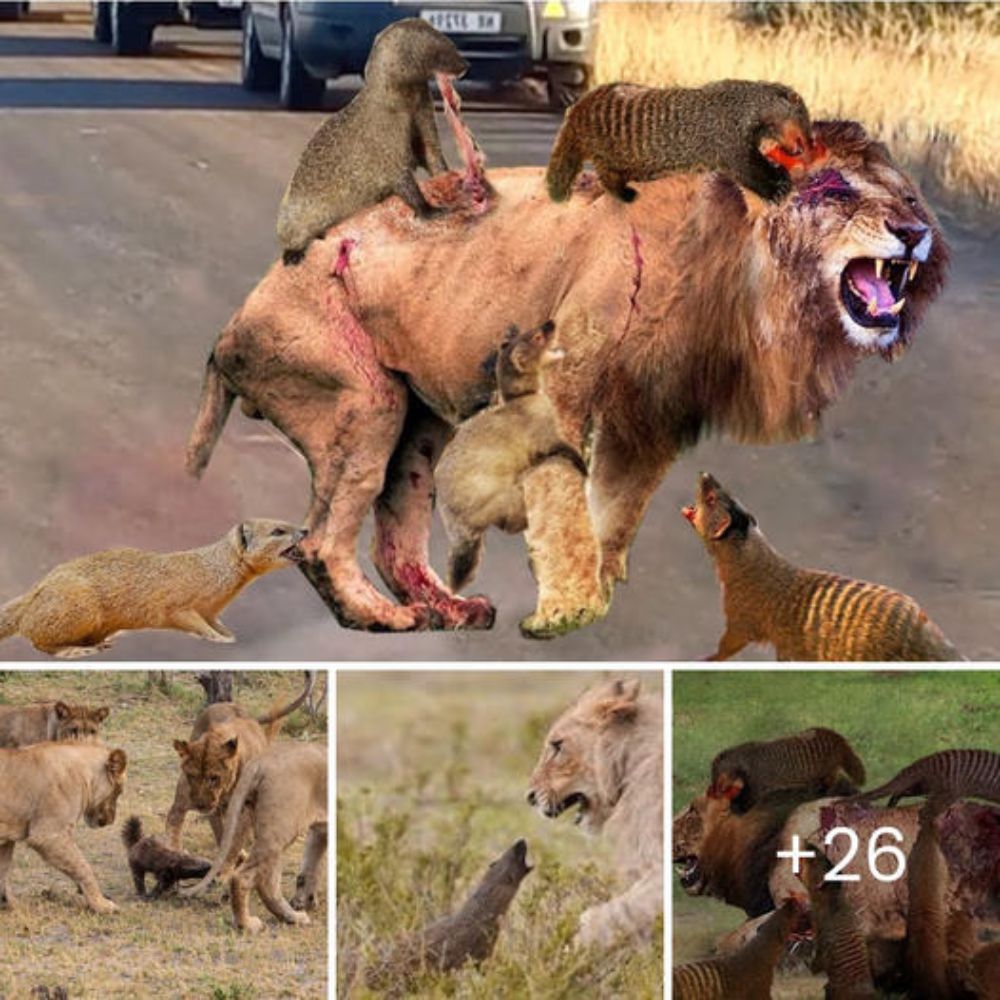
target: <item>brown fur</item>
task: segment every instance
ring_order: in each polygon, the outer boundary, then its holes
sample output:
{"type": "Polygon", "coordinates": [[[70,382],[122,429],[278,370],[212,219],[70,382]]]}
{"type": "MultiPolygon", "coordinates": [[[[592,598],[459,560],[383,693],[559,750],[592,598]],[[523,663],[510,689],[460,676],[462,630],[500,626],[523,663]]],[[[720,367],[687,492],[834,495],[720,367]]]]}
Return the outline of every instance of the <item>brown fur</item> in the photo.
{"type": "Polygon", "coordinates": [[[100,742],[99,726],[109,715],[108,707],[91,708],[90,706],[69,704],[62,701],[47,701],[22,706],[0,705],[0,747],[13,748],[49,741],[67,741],[100,742]]]}
{"type": "Polygon", "coordinates": [[[309,918],[304,910],[312,907],[317,887],[318,868],[327,848],[327,747],[317,744],[282,743],[271,748],[244,768],[226,810],[223,834],[217,857],[210,871],[197,885],[180,891],[182,895],[200,895],[227,866],[230,858],[238,846],[245,808],[252,803],[252,825],[254,840],[248,858],[237,869],[230,882],[230,895],[235,927],[243,931],[256,932],[263,928],[262,921],[249,913],[249,891],[255,887],[266,907],[279,919],[292,924],[309,924],[309,918]],[[294,840],[303,833],[307,834],[304,856],[297,882],[297,890],[290,906],[281,893],[281,856],[294,840]]]}
{"type": "Polygon", "coordinates": [[[1000,1000],[1000,942],[995,942],[978,950],[971,961],[973,981],[978,984],[980,992],[977,1000],[1000,1000]]]}
{"type": "Polygon", "coordinates": [[[576,821],[588,833],[604,835],[611,843],[623,892],[606,903],[591,907],[581,915],[577,943],[608,945],[621,934],[648,938],[663,907],[662,838],[662,707],[658,697],[640,695],[639,680],[615,680],[587,690],[551,726],[540,757],[531,777],[528,802],[549,819],[578,806],[576,821]]]}
{"type": "Polygon", "coordinates": [[[181,880],[202,878],[211,868],[211,861],[188,853],[171,849],[161,838],[154,836],[143,836],[141,820],[135,816],[131,816],[122,827],[122,837],[127,853],[127,859],[137,894],[143,898],[157,899],[181,880]],[[154,875],[157,882],[151,893],[147,894],[145,882],[147,873],[154,875]]]}
{"type": "Polygon", "coordinates": [[[763,742],[751,742],[728,748],[714,758],[711,769],[712,791],[716,794],[724,794],[739,808],[746,810],[762,797],[775,790],[800,789],[814,795],[826,794],[834,790],[839,794],[847,794],[866,781],[863,764],[844,737],[830,729],[817,727],[789,737],[763,742]]]}
{"type": "Polygon", "coordinates": [[[949,749],[928,755],[909,765],[887,782],[855,797],[868,801],[889,796],[888,805],[893,806],[902,798],[920,795],[945,795],[955,797],[977,797],[1000,803],[1000,754],[984,749],[949,749]]]}
{"type": "Polygon", "coordinates": [[[774,200],[791,190],[788,170],[772,158],[776,154],[794,169],[802,169],[811,161],[812,129],[808,112],[800,96],[784,85],[756,81],[724,80],[698,88],[654,88],[625,83],[606,84],[590,91],[568,110],[548,164],[546,180],[550,197],[557,202],[569,198],[575,178],[586,160],[593,162],[603,187],[622,201],[631,201],[637,196],[629,181],[649,181],[675,171],[720,170],[761,197],[774,200]]]}
{"type": "MultiPolygon", "coordinates": [[[[487,402],[492,388],[492,364],[503,328],[554,319],[566,357],[546,382],[564,434],[580,450],[589,439],[589,513],[549,506],[544,542],[562,547],[563,527],[579,542],[572,558],[564,551],[565,589],[601,616],[612,584],[625,577],[626,554],[654,491],[676,456],[711,429],[747,443],[793,440],[815,429],[819,416],[846,385],[859,359],[876,351],[895,357],[910,339],[944,279],[947,249],[933,216],[911,181],[856,123],[815,123],[816,137],[830,149],[826,170],[839,171],[852,195],[828,194],[824,173],[806,178],[791,197],[776,205],[745,197],[740,187],[717,176],[679,175],[648,183],[636,206],[584,195],[557,206],[544,196],[540,172],[533,168],[492,171],[497,200],[486,215],[450,214],[432,226],[416,227],[391,200],[328,235],[298,268],[272,267],[216,341],[189,450],[194,472],[204,468],[225,419],[224,399],[241,395],[288,436],[310,461],[313,492],[304,570],[342,625],[377,630],[480,627],[490,616],[482,602],[454,597],[426,563],[433,497],[433,467],[454,425],[487,402]],[[896,256],[899,242],[884,227],[889,222],[929,226],[933,237],[929,258],[909,285],[896,332],[867,335],[849,325],[840,298],[843,267],[859,255],[896,256]],[[387,600],[364,576],[357,562],[358,535],[375,506],[374,564],[400,604],[387,600]],[[356,239],[350,293],[330,281],[342,238],[356,239]],[[596,559],[606,589],[588,583],[596,559]]],[[[427,184],[434,193],[451,183],[449,175],[427,184]]]]}
{"type": "Polygon", "coordinates": [[[110,913],[118,908],[104,896],[88,863],[72,837],[73,828],[82,819],[91,827],[104,827],[114,822],[117,801],[125,786],[127,760],[124,750],[72,742],[39,744],[19,749],[0,749],[0,907],[13,905],[14,900],[7,883],[16,842],[24,842],[49,864],[65,874],[75,882],[90,908],[99,913],[110,913]]]}
{"type": "Polygon", "coordinates": [[[737,952],[724,956],[681,965],[674,968],[672,978],[672,996],[677,1000],[770,1000],[775,969],[793,925],[798,909],[797,904],[790,899],[764,921],[753,938],[737,952]]]}
{"type": "Polygon", "coordinates": [[[293,525],[267,520],[250,520],[233,528],[222,540],[201,549],[164,554],[132,549],[117,549],[91,554],[57,566],[27,593],[0,608],[0,638],[20,633],[42,652],[61,657],[83,656],[107,649],[119,632],[142,629],[174,629],[214,642],[235,642],[235,638],[217,617],[245,586],[265,573],[290,565],[298,556],[297,546],[304,534],[293,525]]]}
{"type": "Polygon", "coordinates": [[[462,76],[468,67],[451,40],[419,18],[406,18],[390,25],[376,36],[365,67],[364,85],[347,106],[327,119],[307,144],[281,203],[277,226],[278,239],[290,264],[299,260],[310,242],[347,217],[396,193],[422,218],[435,214],[413,177],[418,166],[435,175],[448,169],[440,148],[428,82],[437,73],[462,76]]]}
{"type": "Polygon", "coordinates": [[[797,568],[771,547],[754,518],[708,473],[701,474],[696,502],[682,511],[701,538],[716,567],[723,593],[726,628],[712,659],[726,660],[752,642],[773,645],[779,660],[886,661],[957,660],[961,656],[912,598],[890,588],[825,572],[797,568]]]}

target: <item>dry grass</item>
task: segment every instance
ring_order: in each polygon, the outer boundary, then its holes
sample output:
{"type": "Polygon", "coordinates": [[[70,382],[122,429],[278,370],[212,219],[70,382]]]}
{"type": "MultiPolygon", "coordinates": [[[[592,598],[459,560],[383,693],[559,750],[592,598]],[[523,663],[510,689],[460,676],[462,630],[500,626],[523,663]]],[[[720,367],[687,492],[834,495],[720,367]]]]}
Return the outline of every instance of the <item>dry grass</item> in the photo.
{"type": "MultiPolygon", "coordinates": [[[[173,896],[151,903],[136,898],[120,838],[120,822],[133,813],[141,816],[147,833],[161,833],[179,771],[171,740],[186,737],[204,698],[192,675],[170,671],[168,694],[147,686],[146,672],[63,672],[19,671],[0,674],[0,701],[18,703],[56,697],[111,706],[106,728],[105,743],[125,748],[129,758],[128,783],[113,827],[91,830],[81,824],[75,835],[103,890],[121,906],[118,913],[101,917],[83,909],[73,884],[22,845],[17,846],[10,883],[18,904],[13,911],[0,910],[0,996],[6,1000],[25,1000],[35,986],[64,986],[72,998],[174,998],[216,1000],[268,1000],[326,996],[327,964],[326,892],[322,890],[311,926],[302,928],[278,926],[254,896],[251,908],[265,919],[265,929],[255,937],[239,937],[231,927],[229,906],[218,887],[197,900],[185,901],[173,896]]],[[[301,674],[271,671],[240,674],[236,698],[252,711],[262,711],[300,690],[301,674]]],[[[183,846],[202,855],[214,857],[214,841],[206,821],[189,812],[183,846]]],[[[313,738],[323,736],[298,711],[286,721],[284,737],[313,738]]],[[[290,897],[302,847],[301,840],[286,853],[284,889],[290,897]]]]}
{"type": "Polygon", "coordinates": [[[962,16],[942,12],[939,6],[885,4],[845,26],[844,13],[824,4],[795,4],[794,16],[779,17],[777,24],[754,25],[734,18],[732,4],[612,3],[602,4],[595,62],[598,83],[622,79],[659,86],[694,86],[725,77],[778,80],[800,91],[815,118],[847,117],[861,121],[918,172],[962,193],[995,204],[1000,203],[1000,103],[996,99],[1000,70],[1000,5],[979,4],[962,16]]]}

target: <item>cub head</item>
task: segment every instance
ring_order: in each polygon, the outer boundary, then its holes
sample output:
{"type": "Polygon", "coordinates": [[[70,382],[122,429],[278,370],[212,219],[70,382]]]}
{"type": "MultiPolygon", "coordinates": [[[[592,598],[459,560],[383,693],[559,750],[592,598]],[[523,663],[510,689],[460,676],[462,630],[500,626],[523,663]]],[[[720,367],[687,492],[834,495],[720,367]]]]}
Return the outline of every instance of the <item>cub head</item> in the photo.
{"type": "Polygon", "coordinates": [[[281,568],[302,560],[303,556],[300,545],[307,533],[304,529],[288,523],[263,519],[245,521],[233,528],[230,537],[240,559],[255,575],[281,568]]]}
{"type": "Polygon", "coordinates": [[[206,813],[215,811],[232,790],[239,776],[240,757],[238,736],[224,731],[213,730],[190,742],[175,740],[173,745],[181,760],[181,769],[187,781],[191,804],[195,809],[206,813]]]}
{"type": "Polygon", "coordinates": [[[548,733],[538,762],[531,776],[527,802],[545,816],[552,819],[577,806],[575,822],[590,832],[598,833],[611,813],[622,791],[623,769],[620,756],[638,716],[640,685],[638,680],[615,680],[586,691],[553,725],[548,733]]]}
{"type": "Polygon", "coordinates": [[[90,799],[84,810],[84,820],[89,827],[105,827],[115,821],[117,802],[125,787],[127,759],[123,749],[112,749],[99,764],[99,770],[90,792],[90,799]]]}
{"type": "Polygon", "coordinates": [[[497,357],[497,386],[502,399],[506,399],[537,391],[540,385],[540,376],[543,368],[562,359],[565,353],[554,345],[555,325],[551,319],[540,326],[523,332],[515,325],[508,328],[497,357]]]}
{"type": "Polygon", "coordinates": [[[92,708],[82,705],[70,705],[59,700],[53,707],[56,721],[55,740],[63,741],[99,742],[99,730],[101,723],[108,717],[109,707],[92,708]]]}
{"type": "Polygon", "coordinates": [[[757,526],[757,520],[734,498],[727,493],[716,479],[710,473],[700,473],[695,504],[683,507],[681,512],[711,551],[715,545],[737,543],[746,539],[751,529],[757,526]]]}
{"type": "Polygon", "coordinates": [[[366,83],[377,82],[389,85],[418,84],[429,80],[437,73],[450,79],[462,77],[468,70],[469,65],[459,52],[452,40],[421,18],[405,18],[391,24],[376,36],[364,70],[366,83]]]}

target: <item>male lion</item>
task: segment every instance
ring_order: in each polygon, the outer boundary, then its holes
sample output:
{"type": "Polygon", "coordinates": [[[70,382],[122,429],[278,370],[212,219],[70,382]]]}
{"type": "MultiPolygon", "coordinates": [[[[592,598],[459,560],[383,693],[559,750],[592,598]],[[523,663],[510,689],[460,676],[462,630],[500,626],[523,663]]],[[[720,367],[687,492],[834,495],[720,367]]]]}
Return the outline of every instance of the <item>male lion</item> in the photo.
{"type": "Polygon", "coordinates": [[[110,913],[118,908],[104,896],[88,863],[72,838],[72,830],[81,817],[92,827],[102,827],[114,822],[117,801],[124,788],[126,773],[126,753],[120,749],[69,742],[65,743],[43,743],[20,749],[0,749],[0,905],[12,905],[14,901],[7,884],[15,843],[23,840],[48,863],[75,881],[90,908],[99,913],[110,913]]]}
{"type": "Polygon", "coordinates": [[[262,930],[263,922],[249,913],[249,890],[255,887],[264,903],[277,918],[291,924],[309,924],[309,918],[304,911],[314,905],[319,865],[327,848],[327,747],[320,744],[282,743],[270,749],[245,767],[227,808],[223,835],[217,858],[208,874],[196,885],[179,893],[185,897],[201,894],[228,864],[228,860],[239,846],[238,835],[245,806],[252,803],[253,844],[248,857],[237,869],[230,882],[231,905],[236,929],[252,932],[262,930]],[[284,898],[281,891],[281,855],[302,832],[307,834],[303,859],[291,905],[284,898]]]}
{"type": "MultiPolygon", "coordinates": [[[[497,199],[485,215],[459,209],[430,226],[417,226],[398,198],[359,213],[328,232],[296,269],[273,266],[222,332],[209,359],[201,404],[189,444],[188,469],[203,471],[236,395],[246,412],[272,421],[306,457],[313,476],[303,569],[342,625],[373,630],[489,627],[494,611],[483,598],[457,599],[427,564],[435,463],[455,424],[486,404],[502,330],[555,320],[566,357],[547,384],[566,440],[589,456],[589,521],[566,516],[583,485],[573,469],[536,469],[525,488],[545,530],[527,543],[563,583],[562,593],[535,611],[539,635],[556,632],[604,614],[613,584],[626,578],[626,555],[654,490],[677,455],[710,429],[750,443],[793,440],[810,431],[866,354],[900,354],[943,282],[947,253],[938,225],[914,183],[856,122],[826,122],[814,126],[830,157],[781,202],[769,203],[719,175],[675,175],[643,185],[640,199],[628,206],[582,182],[568,202],[554,205],[545,195],[542,168],[499,169],[490,175],[497,199]],[[374,564],[400,605],[380,594],[359,568],[356,550],[362,521],[375,504],[374,564]]],[[[426,182],[430,200],[444,203],[456,185],[453,173],[426,182]]]]}
{"type": "Polygon", "coordinates": [[[581,914],[577,943],[607,946],[623,934],[649,938],[655,921],[663,909],[663,724],[660,698],[640,695],[639,680],[614,680],[585,691],[552,725],[531,781],[527,799],[543,815],[552,819],[577,806],[576,822],[593,835],[604,833],[613,845],[620,883],[627,887],[622,894],[581,914]]]}

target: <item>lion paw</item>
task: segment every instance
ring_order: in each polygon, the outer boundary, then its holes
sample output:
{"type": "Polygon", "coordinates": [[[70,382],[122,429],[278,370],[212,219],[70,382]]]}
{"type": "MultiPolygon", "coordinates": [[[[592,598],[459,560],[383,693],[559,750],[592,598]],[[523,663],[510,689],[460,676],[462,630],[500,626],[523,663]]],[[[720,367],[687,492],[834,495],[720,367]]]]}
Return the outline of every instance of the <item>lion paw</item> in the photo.
{"type": "Polygon", "coordinates": [[[119,907],[112,900],[102,897],[95,898],[97,899],[88,900],[88,904],[93,911],[100,914],[109,914],[118,911],[119,907]]]}
{"type": "Polygon", "coordinates": [[[251,934],[256,934],[263,930],[264,924],[260,918],[250,915],[242,924],[237,926],[237,929],[243,932],[251,934]]]}
{"type": "Polygon", "coordinates": [[[294,925],[301,926],[306,926],[311,924],[311,918],[305,912],[299,911],[295,911],[294,915],[288,922],[294,925]]]}

